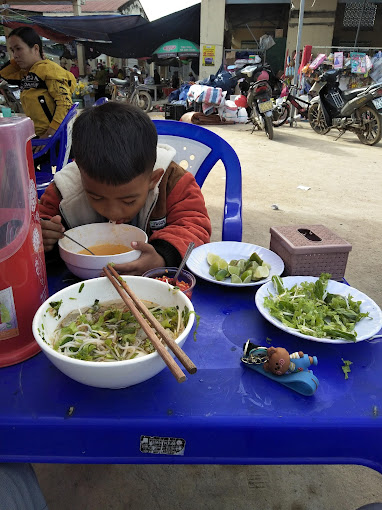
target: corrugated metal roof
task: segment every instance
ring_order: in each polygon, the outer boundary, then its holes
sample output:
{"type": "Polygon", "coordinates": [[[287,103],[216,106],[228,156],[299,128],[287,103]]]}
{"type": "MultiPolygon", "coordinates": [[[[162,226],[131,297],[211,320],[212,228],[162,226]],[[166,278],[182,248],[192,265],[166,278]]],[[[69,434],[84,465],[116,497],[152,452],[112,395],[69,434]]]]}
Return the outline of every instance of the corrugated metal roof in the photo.
{"type": "MultiPolygon", "coordinates": [[[[81,5],[81,9],[82,13],[118,13],[118,8],[126,3],[126,0],[87,0],[84,5],[81,5]]],[[[11,9],[23,10],[35,12],[58,13],[73,13],[73,8],[72,4],[64,5],[51,5],[38,3],[40,4],[19,5],[21,4],[11,4],[11,9]]]]}

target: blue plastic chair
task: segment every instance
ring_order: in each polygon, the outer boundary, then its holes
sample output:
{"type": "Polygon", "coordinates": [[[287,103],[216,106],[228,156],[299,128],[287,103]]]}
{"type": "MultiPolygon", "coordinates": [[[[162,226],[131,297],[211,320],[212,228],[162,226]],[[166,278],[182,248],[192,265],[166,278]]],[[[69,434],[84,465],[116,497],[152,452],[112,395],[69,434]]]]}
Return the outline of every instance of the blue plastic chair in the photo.
{"type": "Polygon", "coordinates": [[[33,154],[33,158],[36,159],[49,152],[49,161],[45,162],[40,165],[40,171],[36,172],[37,193],[39,198],[53,179],[53,167],[56,172],[61,170],[68,162],[70,153],[72,137],[72,131],[73,125],[77,112],[78,102],[75,102],[71,108],[55,133],[52,137],[45,139],[40,138],[36,139],[32,139],[32,147],[44,146],[41,150],[33,154]],[[56,150],[57,142],[59,144],[58,155],[56,150]]]}
{"type": "Polygon", "coordinates": [[[242,187],[241,166],[237,155],[233,148],[223,139],[218,135],[209,130],[198,125],[168,120],[153,120],[158,133],[159,143],[165,143],[175,148],[177,152],[174,161],[184,167],[194,175],[197,183],[201,188],[210,171],[220,159],[223,163],[226,173],[225,198],[224,213],[222,231],[222,241],[242,241],[242,187]]]}
{"type": "Polygon", "coordinates": [[[95,102],[93,105],[94,106],[99,106],[104,104],[109,101],[107,97],[102,97],[100,98],[96,101],[95,102]]]}

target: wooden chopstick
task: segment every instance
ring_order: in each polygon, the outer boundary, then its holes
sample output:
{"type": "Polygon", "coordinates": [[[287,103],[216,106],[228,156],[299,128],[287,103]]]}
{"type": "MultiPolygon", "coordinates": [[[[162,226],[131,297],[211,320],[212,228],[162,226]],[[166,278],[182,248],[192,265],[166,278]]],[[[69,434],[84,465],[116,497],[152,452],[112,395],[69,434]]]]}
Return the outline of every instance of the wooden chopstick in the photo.
{"type": "Polygon", "coordinates": [[[118,280],[120,284],[126,291],[140,311],[142,312],[172,351],[190,374],[194,374],[197,370],[197,368],[193,362],[175,341],[171,338],[163,327],[145,305],[134,293],[110,264],[108,264],[108,268],[116,279],[118,280]]]}
{"type": "Polygon", "coordinates": [[[110,266],[102,268],[105,274],[115,288],[142,328],[145,332],[159,354],[179,383],[183,382],[187,379],[185,375],[161,342],[156,336],[149,325],[135,306],[134,302],[122,286],[120,285],[123,280],[117,272],[117,281],[113,276],[109,270],[110,266]]]}

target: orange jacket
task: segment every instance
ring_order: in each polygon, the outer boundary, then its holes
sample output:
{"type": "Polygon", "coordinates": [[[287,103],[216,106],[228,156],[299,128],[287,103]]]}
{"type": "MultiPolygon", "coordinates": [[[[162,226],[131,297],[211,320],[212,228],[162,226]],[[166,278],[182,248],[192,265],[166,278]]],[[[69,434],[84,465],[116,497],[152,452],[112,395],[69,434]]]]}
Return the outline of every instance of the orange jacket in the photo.
{"type": "MultiPolygon", "coordinates": [[[[211,225],[202,193],[192,174],[186,171],[172,161],[160,182],[158,198],[146,221],[137,227],[145,228],[149,238],[149,243],[153,245],[158,253],[165,259],[167,267],[178,264],[184,255],[191,240],[198,246],[210,242],[211,225]]],[[[39,210],[41,218],[50,218],[58,214],[65,218],[60,207],[62,196],[54,181],[48,187],[40,199],[39,210]]],[[[87,222],[76,221],[76,225],[65,225],[70,228],[87,222]]],[[[101,218],[97,221],[108,221],[101,218]]]]}

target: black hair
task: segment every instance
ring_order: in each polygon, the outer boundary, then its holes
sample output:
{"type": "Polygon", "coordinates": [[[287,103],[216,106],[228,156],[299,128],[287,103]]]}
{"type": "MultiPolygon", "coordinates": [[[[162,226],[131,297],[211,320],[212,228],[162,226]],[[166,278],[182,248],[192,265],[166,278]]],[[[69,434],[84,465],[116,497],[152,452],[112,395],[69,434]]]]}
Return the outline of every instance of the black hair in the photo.
{"type": "Polygon", "coordinates": [[[114,185],[126,184],[141,174],[152,171],[156,160],[156,153],[158,137],[154,124],[148,116],[139,108],[129,104],[123,104],[115,102],[109,102],[102,105],[86,109],[77,118],[73,126],[72,147],[75,160],[79,168],[91,178],[99,182],[114,185]]]}
{"type": "Polygon", "coordinates": [[[19,27],[9,32],[8,39],[13,36],[17,36],[32,49],[36,43],[39,48],[39,52],[42,59],[45,57],[43,57],[42,40],[38,34],[33,28],[29,27],[19,27]]]}

